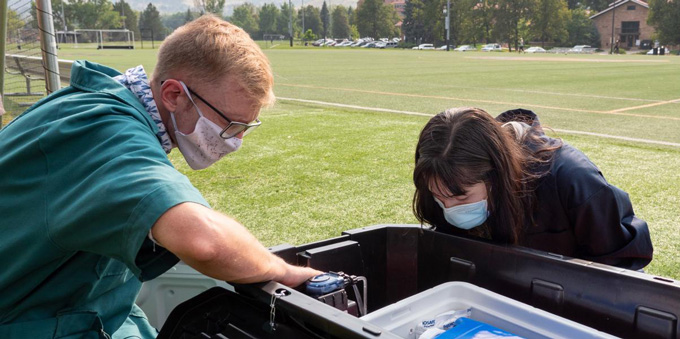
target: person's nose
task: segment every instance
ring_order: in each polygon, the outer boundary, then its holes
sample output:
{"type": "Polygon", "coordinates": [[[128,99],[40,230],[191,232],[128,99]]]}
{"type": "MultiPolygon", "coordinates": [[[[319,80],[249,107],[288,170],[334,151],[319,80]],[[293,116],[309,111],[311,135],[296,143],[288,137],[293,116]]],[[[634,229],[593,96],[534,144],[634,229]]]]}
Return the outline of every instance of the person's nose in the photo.
{"type": "Polygon", "coordinates": [[[245,132],[241,132],[237,134],[233,137],[240,139],[243,139],[244,133],[245,132]]]}
{"type": "Polygon", "coordinates": [[[455,199],[446,199],[441,202],[444,204],[445,208],[449,208],[455,206],[459,204],[455,199]]]}

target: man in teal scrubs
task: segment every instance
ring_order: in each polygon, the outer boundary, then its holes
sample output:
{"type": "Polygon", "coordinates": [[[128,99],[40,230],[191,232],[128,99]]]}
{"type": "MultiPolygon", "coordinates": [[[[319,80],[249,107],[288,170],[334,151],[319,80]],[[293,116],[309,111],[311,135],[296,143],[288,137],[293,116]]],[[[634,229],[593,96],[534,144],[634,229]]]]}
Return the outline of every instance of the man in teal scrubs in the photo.
{"type": "Polygon", "coordinates": [[[291,266],[269,252],[238,222],[212,209],[187,178],[176,170],[167,158],[167,153],[176,146],[193,169],[202,169],[240,147],[243,136],[259,125],[258,110],[272,102],[272,74],[266,57],[244,31],[213,16],[204,16],[176,30],[161,46],[155,71],[150,81],[140,65],[122,74],[107,67],[84,61],[73,63],[71,85],[46,97],[0,130],[0,285],[0,338],[130,338],[153,338],[157,333],[134,302],[143,282],[157,277],[181,260],[203,273],[217,279],[240,283],[274,280],[291,286],[298,285],[319,272],[310,268],[291,266]]]}

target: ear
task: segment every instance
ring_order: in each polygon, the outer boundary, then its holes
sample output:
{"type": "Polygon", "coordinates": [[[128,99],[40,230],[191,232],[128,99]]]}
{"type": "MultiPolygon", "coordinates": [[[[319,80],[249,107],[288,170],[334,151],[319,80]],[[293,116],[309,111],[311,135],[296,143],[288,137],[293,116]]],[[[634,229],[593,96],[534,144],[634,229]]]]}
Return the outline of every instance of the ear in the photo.
{"type": "Polygon", "coordinates": [[[179,81],[173,79],[165,80],[161,86],[161,101],[166,109],[170,112],[175,112],[177,108],[180,104],[178,101],[180,97],[184,91],[179,81]]]}

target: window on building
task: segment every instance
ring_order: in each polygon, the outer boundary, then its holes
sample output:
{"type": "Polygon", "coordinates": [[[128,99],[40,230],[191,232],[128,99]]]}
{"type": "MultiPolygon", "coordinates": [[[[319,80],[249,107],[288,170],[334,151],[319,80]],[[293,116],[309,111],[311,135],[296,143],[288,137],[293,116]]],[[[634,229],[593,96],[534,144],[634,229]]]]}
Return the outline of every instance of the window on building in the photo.
{"type": "Polygon", "coordinates": [[[624,34],[638,34],[639,32],[639,21],[635,21],[631,22],[622,22],[622,27],[621,25],[622,30],[621,33],[624,34]]]}
{"type": "Polygon", "coordinates": [[[636,6],[634,5],[629,5],[628,7],[627,5],[627,10],[636,10],[636,6]]]}

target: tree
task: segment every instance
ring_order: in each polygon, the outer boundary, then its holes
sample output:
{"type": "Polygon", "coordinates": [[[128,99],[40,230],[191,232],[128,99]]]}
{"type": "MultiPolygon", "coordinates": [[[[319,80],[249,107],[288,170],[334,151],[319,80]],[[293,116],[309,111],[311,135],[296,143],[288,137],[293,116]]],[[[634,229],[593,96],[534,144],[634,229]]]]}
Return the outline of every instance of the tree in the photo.
{"type": "Polygon", "coordinates": [[[360,34],[356,25],[351,25],[350,28],[350,36],[352,40],[355,40],[360,38],[360,34]]]}
{"type": "MultiPolygon", "coordinates": [[[[279,15],[279,10],[277,6],[273,4],[264,4],[261,8],[259,12],[259,30],[262,35],[267,34],[272,34],[277,32],[277,18],[279,15]]],[[[285,21],[288,22],[288,20],[285,21]]]]}
{"type": "Polygon", "coordinates": [[[521,27],[521,23],[526,21],[530,7],[531,9],[536,7],[534,0],[499,0],[495,18],[497,23],[494,27],[493,36],[499,41],[507,41],[510,50],[512,51],[513,46],[517,48],[519,37],[519,32],[521,27]]]}
{"type": "Polygon", "coordinates": [[[309,29],[304,33],[303,38],[303,40],[308,41],[316,40],[316,35],[311,31],[313,30],[309,29]]]}
{"type": "Polygon", "coordinates": [[[355,12],[351,5],[347,10],[347,14],[348,20],[349,25],[356,25],[355,14],[355,12]]]}
{"type": "Polygon", "coordinates": [[[323,26],[321,20],[320,12],[318,8],[309,5],[298,13],[299,18],[297,19],[301,20],[302,15],[304,15],[305,29],[311,29],[316,36],[318,37],[323,35],[323,26]]]}
{"type": "MultiPolygon", "coordinates": [[[[64,11],[65,12],[67,7],[68,9],[68,4],[66,4],[61,0],[52,0],[52,5],[54,25],[55,30],[64,30],[65,24],[65,13],[61,12],[63,7],[64,11]]],[[[8,20],[10,17],[8,13],[8,20]]]]}
{"type": "Polygon", "coordinates": [[[398,16],[393,6],[384,4],[381,0],[366,0],[357,8],[356,13],[357,27],[362,36],[369,36],[374,38],[399,36],[399,30],[395,25],[399,20],[398,16]]]}
{"type": "Polygon", "coordinates": [[[293,33],[301,31],[297,26],[297,22],[296,17],[294,13],[295,9],[288,6],[288,2],[284,2],[281,6],[281,8],[278,12],[278,17],[276,21],[276,33],[288,36],[289,34],[289,24],[291,20],[291,10],[293,13],[292,17],[293,33]]]}
{"type": "Polygon", "coordinates": [[[332,36],[339,38],[349,38],[351,33],[349,22],[347,14],[347,9],[343,6],[338,6],[333,10],[332,17],[332,23],[333,21],[332,30],[332,36]]]}
{"type": "Polygon", "coordinates": [[[402,26],[407,41],[414,43],[419,43],[425,39],[425,23],[427,19],[424,14],[425,3],[421,0],[410,0],[406,1],[404,15],[405,15],[402,26]]]}
{"type": "Polygon", "coordinates": [[[492,26],[496,18],[496,14],[498,6],[498,0],[481,0],[480,5],[475,12],[477,21],[479,22],[481,30],[481,38],[484,43],[489,43],[493,37],[492,34],[492,26]]]}
{"type": "Polygon", "coordinates": [[[483,18],[480,8],[480,3],[476,0],[460,0],[452,2],[452,17],[451,24],[452,30],[453,44],[471,43],[475,43],[484,39],[484,32],[485,30],[483,18]]]}
{"type": "Polygon", "coordinates": [[[531,27],[530,32],[541,41],[541,46],[545,48],[545,42],[562,41],[566,41],[568,37],[568,33],[566,29],[570,14],[565,0],[537,0],[537,6],[534,7],[531,23],[531,27]]]}
{"type": "Polygon", "coordinates": [[[194,14],[189,7],[187,10],[184,17],[184,24],[185,24],[194,20],[195,18],[194,14]]]}
{"type": "Polygon", "coordinates": [[[233,16],[232,14],[231,18],[231,22],[236,25],[240,27],[250,34],[251,38],[252,37],[256,36],[259,30],[258,24],[258,20],[256,10],[253,4],[249,3],[245,3],[234,8],[233,16]]]}
{"type": "Polygon", "coordinates": [[[124,24],[124,28],[134,32],[135,36],[139,36],[140,34],[138,23],[138,17],[137,12],[134,11],[127,2],[121,0],[113,5],[113,9],[120,14],[124,24]]]}
{"type": "Polygon", "coordinates": [[[161,21],[166,28],[170,31],[173,31],[179,27],[185,24],[186,12],[176,12],[171,14],[161,14],[161,21]]]}
{"type": "Polygon", "coordinates": [[[330,20],[329,11],[325,1],[324,1],[320,12],[323,28],[323,35],[325,39],[328,35],[330,20]]]}
{"type": "Polygon", "coordinates": [[[161,23],[160,15],[156,7],[151,3],[149,3],[144,11],[140,15],[139,24],[139,28],[142,33],[142,37],[150,38],[156,40],[160,40],[164,39],[166,34],[166,30],[165,26],[161,23]]]}
{"type": "Polygon", "coordinates": [[[649,0],[649,10],[647,22],[655,28],[658,39],[661,44],[668,45],[676,45],[680,44],[680,1],[656,0],[649,0]]]}
{"type": "Polygon", "coordinates": [[[599,33],[593,22],[591,21],[587,12],[582,8],[578,8],[571,11],[569,20],[566,27],[568,34],[568,38],[565,44],[569,46],[585,44],[595,47],[600,47],[600,38],[599,33]]]}
{"type": "MultiPolygon", "coordinates": [[[[66,20],[72,28],[97,29],[118,29],[123,28],[123,19],[120,15],[114,8],[112,3],[107,0],[90,1],[82,0],[73,0],[68,5],[64,4],[66,15],[66,20]]],[[[34,20],[35,28],[37,28],[37,17],[35,7],[35,3],[32,3],[31,14],[34,20]]],[[[55,24],[55,28],[59,29],[63,28],[63,23],[60,18],[55,24]]],[[[53,7],[58,6],[61,11],[61,2],[54,2],[53,7]]],[[[55,14],[55,18],[60,16],[55,14]]]]}
{"type": "Polygon", "coordinates": [[[9,8],[7,11],[8,18],[7,16],[7,36],[10,40],[19,38],[18,34],[18,30],[26,25],[25,21],[21,18],[17,12],[9,8]]]}
{"type": "Polygon", "coordinates": [[[226,0],[194,0],[195,7],[199,9],[201,15],[205,13],[211,13],[216,15],[221,18],[223,15],[225,3],[226,0]]]}
{"type": "MultiPolygon", "coordinates": [[[[598,12],[603,10],[609,7],[609,3],[611,3],[611,1],[607,0],[584,0],[582,4],[581,2],[579,7],[584,7],[587,9],[594,10],[592,11],[598,12]]],[[[575,9],[576,7],[572,8],[571,6],[570,9],[575,9]]],[[[596,13],[591,13],[591,15],[595,14],[596,13]]]]}

